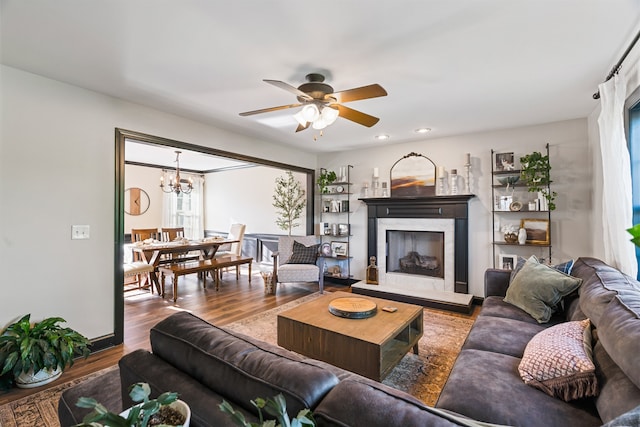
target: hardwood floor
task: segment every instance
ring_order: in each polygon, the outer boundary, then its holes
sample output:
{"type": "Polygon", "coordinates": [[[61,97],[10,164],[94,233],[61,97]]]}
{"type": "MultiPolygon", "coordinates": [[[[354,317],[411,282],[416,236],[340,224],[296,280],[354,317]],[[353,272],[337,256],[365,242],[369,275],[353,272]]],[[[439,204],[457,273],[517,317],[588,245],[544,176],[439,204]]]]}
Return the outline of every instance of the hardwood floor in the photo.
{"type": "MultiPolygon", "coordinates": [[[[252,284],[248,282],[247,270],[242,270],[240,280],[236,282],[234,272],[225,273],[219,291],[215,290],[211,279],[207,279],[207,288],[203,289],[202,285],[194,275],[182,276],[179,283],[179,296],[177,302],[173,303],[169,285],[167,288],[167,294],[164,299],[147,291],[133,291],[125,293],[125,321],[124,344],[92,354],[86,360],[82,359],[77,360],[74,365],[66,370],[60,379],[48,385],[32,390],[13,389],[0,395],[0,405],[13,401],[42,390],[46,387],[52,387],[116,364],[123,355],[141,348],[150,349],[149,330],[156,323],[179,310],[186,310],[211,323],[225,325],[284,304],[317,291],[318,287],[313,285],[293,284],[278,285],[277,295],[264,295],[263,281],[256,267],[252,276],[252,284]]],[[[339,291],[351,292],[349,286],[325,283],[325,290],[330,292],[339,291]]],[[[452,315],[475,318],[478,311],[477,307],[471,315],[446,312],[452,315]]]]}

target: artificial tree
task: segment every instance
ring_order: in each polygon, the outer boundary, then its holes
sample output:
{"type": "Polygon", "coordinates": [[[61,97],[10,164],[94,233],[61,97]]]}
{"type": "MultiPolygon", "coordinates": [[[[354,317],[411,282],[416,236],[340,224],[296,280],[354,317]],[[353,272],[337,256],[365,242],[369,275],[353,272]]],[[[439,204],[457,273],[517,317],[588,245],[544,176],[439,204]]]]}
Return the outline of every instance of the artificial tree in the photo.
{"type": "Polygon", "coordinates": [[[279,216],[276,220],[276,225],[281,229],[287,231],[290,237],[292,229],[300,225],[295,221],[299,219],[306,204],[305,191],[299,182],[294,177],[291,171],[287,171],[285,177],[277,177],[273,198],[273,205],[276,209],[279,216]]]}

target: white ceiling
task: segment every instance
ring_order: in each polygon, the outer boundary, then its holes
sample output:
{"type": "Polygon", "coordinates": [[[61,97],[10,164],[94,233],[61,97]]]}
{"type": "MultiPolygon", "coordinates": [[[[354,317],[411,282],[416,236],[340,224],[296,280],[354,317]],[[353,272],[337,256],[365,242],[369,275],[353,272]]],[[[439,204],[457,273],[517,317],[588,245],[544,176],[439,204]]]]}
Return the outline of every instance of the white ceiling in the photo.
{"type": "Polygon", "coordinates": [[[334,151],[563,120],[587,116],[596,107],[593,94],[639,28],[640,4],[639,0],[375,0],[328,0],[308,3],[298,0],[178,0],[0,0],[1,60],[3,64],[197,120],[232,131],[312,151],[334,151]],[[242,118],[240,112],[297,102],[293,94],[265,83],[261,79],[281,80],[298,87],[309,72],[322,72],[336,91],[377,83],[387,89],[388,97],[351,102],[348,106],[381,118],[379,123],[370,129],[340,118],[315,142],[312,128],[295,134],[294,109],[242,118]],[[433,128],[426,137],[413,132],[419,127],[433,128]],[[373,136],[383,133],[391,137],[385,142],[376,141],[373,136]]]}
{"type": "Polygon", "coordinates": [[[176,150],[180,151],[179,165],[181,169],[188,169],[192,171],[208,171],[244,167],[250,164],[249,163],[192,151],[184,149],[177,149],[172,147],[152,144],[125,139],[125,153],[126,161],[139,163],[147,165],[163,166],[169,169],[174,169],[176,166],[176,150]]]}

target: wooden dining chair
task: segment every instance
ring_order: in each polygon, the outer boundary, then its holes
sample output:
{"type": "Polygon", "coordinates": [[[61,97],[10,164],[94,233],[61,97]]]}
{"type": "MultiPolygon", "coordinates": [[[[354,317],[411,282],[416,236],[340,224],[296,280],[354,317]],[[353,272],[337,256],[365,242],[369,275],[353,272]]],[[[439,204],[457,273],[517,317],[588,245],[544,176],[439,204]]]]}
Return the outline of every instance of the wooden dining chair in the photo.
{"type": "MultiPolygon", "coordinates": [[[[166,227],[162,227],[160,233],[162,242],[170,242],[174,241],[179,238],[185,238],[184,227],[176,227],[170,228],[166,227]]],[[[182,262],[200,259],[200,252],[185,252],[183,253],[178,253],[170,255],[167,262],[182,262]]]]}
{"type": "Polygon", "coordinates": [[[125,287],[124,291],[137,290],[144,288],[149,287],[153,294],[153,286],[150,285],[149,273],[155,270],[153,266],[143,261],[137,261],[130,263],[124,263],[123,268],[125,281],[124,283],[125,287]],[[131,285],[137,285],[137,287],[131,287],[131,285]]]}
{"type": "MultiPolygon", "coordinates": [[[[139,229],[131,228],[131,242],[133,243],[137,242],[141,242],[148,239],[159,239],[160,235],[157,228],[153,228],[139,229]]],[[[138,253],[133,253],[133,261],[143,261],[141,255],[138,253]]]]}
{"type": "Polygon", "coordinates": [[[180,227],[170,228],[163,227],[161,230],[161,240],[165,242],[170,242],[175,240],[178,238],[184,238],[184,227],[180,227]]]}

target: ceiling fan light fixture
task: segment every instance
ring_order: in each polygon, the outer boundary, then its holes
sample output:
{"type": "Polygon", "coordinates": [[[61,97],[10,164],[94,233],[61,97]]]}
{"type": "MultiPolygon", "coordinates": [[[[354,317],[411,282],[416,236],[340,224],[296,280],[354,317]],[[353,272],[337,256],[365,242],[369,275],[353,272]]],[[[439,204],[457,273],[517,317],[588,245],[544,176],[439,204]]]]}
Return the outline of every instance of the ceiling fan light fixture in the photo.
{"type": "Polygon", "coordinates": [[[309,104],[305,106],[301,109],[302,116],[307,122],[314,122],[320,116],[320,112],[315,104],[309,104]]]}
{"type": "Polygon", "coordinates": [[[312,125],[313,129],[320,130],[321,130],[327,127],[328,125],[325,120],[321,117],[314,121],[312,125]]]}
{"type": "Polygon", "coordinates": [[[307,121],[304,117],[302,110],[292,116],[296,119],[296,120],[301,126],[305,126],[307,125],[307,121]]]}
{"type": "Polygon", "coordinates": [[[339,115],[339,111],[338,110],[328,106],[327,106],[322,109],[321,115],[321,119],[325,122],[327,126],[333,124],[337,119],[339,115]]]}

